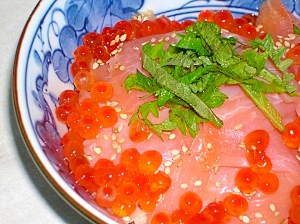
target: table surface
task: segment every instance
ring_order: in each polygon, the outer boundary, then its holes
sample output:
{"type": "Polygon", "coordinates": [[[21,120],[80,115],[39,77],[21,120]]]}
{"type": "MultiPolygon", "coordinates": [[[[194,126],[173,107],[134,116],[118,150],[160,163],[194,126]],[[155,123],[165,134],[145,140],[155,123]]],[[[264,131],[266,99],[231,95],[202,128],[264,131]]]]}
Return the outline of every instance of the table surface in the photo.
{"type": "Polygon", "coordinates": [[[58,224],[62,223],[83,224],[88,222],[70,207],[52,188],[41,174],[31,158],[22,139],[14,113],[12,97],[12,89],[13,63],[18,42],[23,28],[28,18],[38,1],[39,0],[0,0],[0,19],[2,22],[0,24],[0,50],[1,54],[0,59],[0,96],[0,108],[2,108],[0,115],[0,180],[0,223],[7,224],[23,224],[32,223],[36,224],[53,223],[58,224]]]}

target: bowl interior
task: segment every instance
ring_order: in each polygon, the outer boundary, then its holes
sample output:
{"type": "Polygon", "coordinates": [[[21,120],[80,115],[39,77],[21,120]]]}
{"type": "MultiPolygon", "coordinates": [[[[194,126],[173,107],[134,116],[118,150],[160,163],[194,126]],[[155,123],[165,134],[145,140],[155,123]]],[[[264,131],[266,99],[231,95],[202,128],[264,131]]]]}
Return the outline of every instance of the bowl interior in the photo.
{"type": "MultiPolygon", "coordinates": [[[[73,59],[73,52],[76,47],[82,44],[82,38],[85,33],[93,31],[101,32],[102,28],[108,26],[113,26],[117,21],[130,18],[137,13],[150,9],[158,16],[165,15],[173,20],[196,19],[198,12],[204,9],[217,10],[227,8],[236,16],[248,13],[256,13],[262,0],[217,1],[213,0],[205,1],[170,0],[166,1],[152,0],[119,0],[107,1],[103,0],[93,1],[79,0],[75,1],[69,0],[51,1],[40,1],[28,21],[21,38],[17,51],[15,66],[15,72],[13,80],[14,102],[18,119],[23,136],[34,159],[43,173],[51,183],[66,200],[89,219],[97,222],[116,223],[121,221],[105,210],[97,206],[92,196],[85,191],[82,187],[78,185],[70,173],[67,162],[64,160],[60,138],[67,130],[66,126],[56,121],[55,109],[58,105],[58,96],[64,89],[74,89],[69,69],[73,59]]],[[[286,5],[299,19],[300,9],[300,4],[298,0],[293,1],[285,0],[286,5]]]]}

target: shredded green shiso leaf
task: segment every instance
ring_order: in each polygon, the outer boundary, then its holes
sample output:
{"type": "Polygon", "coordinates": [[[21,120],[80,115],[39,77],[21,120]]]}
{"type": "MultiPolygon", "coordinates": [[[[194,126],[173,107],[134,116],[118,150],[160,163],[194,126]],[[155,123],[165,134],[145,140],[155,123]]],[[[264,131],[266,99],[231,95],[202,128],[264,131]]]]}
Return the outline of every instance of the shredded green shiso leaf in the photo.
{"type": "Polygon", "coordinates": [[[272,37],[269,33],[264,40],[256,39],[250,42],[246,46],[239,43],[237,39],[232,37],[226,38],[221,36],[221,30],[215,23],[205,22],[198,22],[187,28],[185,34],[178,34],[180,40],[175,44],[169,46],[166,51],[164,42],[152,46],[149,42],[144,45],[142,51],[142,59],[143,67],[151,76],[146,76],[139,71],[135,74],[130,74],[123,84],[127,91],[134,89],[147,92],[146,96],[152,95],[156,96],[156,100],[142,104],[131,118],[130,123],[137,118],[141,119],[159,136],[165,131],[169,131],[178,128],[185,135],[189,132],[191,136],[196,137],[200,122],[211,122],[217,127],[223,127],[223,121],[215,115],[212,109],[220,107],[228,97],[218,89],[220,85],[239,85],[247,95],[279,131],[283,131],[284,127],[281,116],[266,97],[266,93],[286,93],[292,96],[299,96],[295,85],[289,84],[295,76],[287,73],[287,69],[292,63],[291,59],[281,60],[285,52],[285,47],[275,48],[272,37]],[[159,124],[154,124],[147,118],[151,112],[155,117],[159,117],[159,110],[164,107],[170,108],[169,119],[159,124]],[[266,69],[266,62],[270,58],[282,73],[282,78],[266,69]],[[236,49],[241,46],[245,49],[240,55],[236,49]]]}

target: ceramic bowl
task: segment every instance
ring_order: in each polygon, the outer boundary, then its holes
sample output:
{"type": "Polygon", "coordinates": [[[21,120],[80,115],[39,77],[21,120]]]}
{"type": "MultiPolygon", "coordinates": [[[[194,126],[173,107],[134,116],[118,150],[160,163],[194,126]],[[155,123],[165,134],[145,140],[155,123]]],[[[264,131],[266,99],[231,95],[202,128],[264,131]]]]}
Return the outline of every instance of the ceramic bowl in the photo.
{"type": "MultiPolygon", "coordinates": [[[[56,121],[54,110],[58,105],[58,96],[63,90],[73,88],[72,79],[69,69],[72,62],[74,49],[82,43],[82,36],[86,33],[92,31],[100,32],[104,26],[113,26],[118,20],[129,19],[135,14],[150,9],[158,16],[164,14],[173,20],[196,19],[197,13],[204,9],[217,10],[227,8],[237,17],[245,13],[252,13],[256,14],[262,0],[207,0],[203,1],[187,0],[94,0],[48,0],[39,2],[29,19],[25,27],[18,46],[15,62],[15,71],[13,79],[13,88],[15,109],[20,128],[29,150],[33,158],[44,175],[61,196],[89,220],[98,223],[121,223],[122,221],[96,205],[92,196],[85,191],[82,187],[77,185],[73,177],[69,172],[68,165],[62,154],[61,137],[67,130],[65,126],[56,121]]],[[[298,0],[283,0],[287,7],[296,15],[300,14],[300,4],[298,0]]]]}

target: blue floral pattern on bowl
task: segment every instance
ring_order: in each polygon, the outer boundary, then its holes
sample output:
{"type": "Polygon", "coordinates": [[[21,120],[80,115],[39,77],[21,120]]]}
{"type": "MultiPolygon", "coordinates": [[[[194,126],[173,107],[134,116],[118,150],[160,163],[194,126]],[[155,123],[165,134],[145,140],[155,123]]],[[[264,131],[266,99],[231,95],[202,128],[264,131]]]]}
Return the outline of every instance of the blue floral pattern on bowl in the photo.
{"type": "MultiPolygon", "coordinates": [[[[32,42],[26,43],[29,47],[22,51],[19,56],[26,59],[19,63],[18,67],[24,68],[24,74],[19,75],[24,76],[22,85],[18,92],[18,96],[22,96],[22,103],[27,108],[20,111],[26,110],[26,114],[21,116],[28,116],[29,121],[25,127],[25,131],[31,132],[35,138],[36,143],[35,148],[30,150],[39,151],[39,155],[45,155],[53,167],[62,179],[93,207],[96,211],[93,215],[97,216],[97,212],[99,211],[114,219],[105,210],[98,208],[90,194],[86,193],[84,189],[77,185],[69,171],[68,166],[63,157],[60,137],[67,130],[65,126],[56,121],[55,114],[55,109],[58,105],[58,95],[65,89],[73,89],[72,80],[70,73],[70,66],[73,61],[73,52],[76,47],[82,44],[82,36],[88,32],[95,31],[100,32],[106,26],[113,26],[117,21],[130,18],[136,13],[150,8],[154,11],[156,15],[166,15],[174,20],[195,19],[198,13],[205,8],[216,10],[227,7],[237,16],[246,13],[256,13],[262,1],[263,0],[195,0],[191,1],[179,0],[166,1],[156,0],[62,0],[43,3],[41,3],[30,22],[32,28],[30,32],[25,32],[25,36],[32,42]]],[[[284,0],[284,4],[299,18],[300,12],[300,0],[284,0]]],[[[19,104],[17,107],[23,108],[19,104]]]]}

